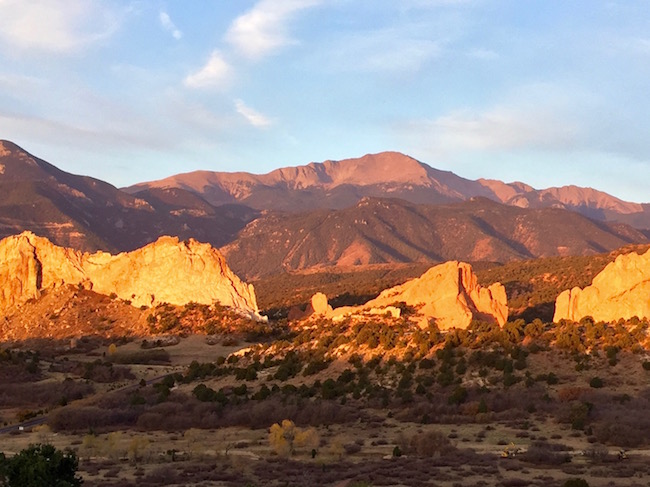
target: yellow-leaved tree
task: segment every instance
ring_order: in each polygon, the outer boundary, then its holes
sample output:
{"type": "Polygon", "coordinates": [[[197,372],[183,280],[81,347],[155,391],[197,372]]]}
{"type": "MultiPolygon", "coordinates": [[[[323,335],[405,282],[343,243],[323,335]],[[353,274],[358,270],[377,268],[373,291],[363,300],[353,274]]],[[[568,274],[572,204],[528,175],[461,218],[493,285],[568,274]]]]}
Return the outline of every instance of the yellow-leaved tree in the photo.
{"type": "Polygon", "coordinates": [[[271,446],[278,455],[287,456],[295,454],[297,448],[304,447],[311,450],[317,448],[319,443],[319,438],[318,434],[314,428],[306,428],[304,429],[296,427],[292,420],[285,419],[280,424],[276,423],[272,425],[269,431],[269,441],[271,446]]]}

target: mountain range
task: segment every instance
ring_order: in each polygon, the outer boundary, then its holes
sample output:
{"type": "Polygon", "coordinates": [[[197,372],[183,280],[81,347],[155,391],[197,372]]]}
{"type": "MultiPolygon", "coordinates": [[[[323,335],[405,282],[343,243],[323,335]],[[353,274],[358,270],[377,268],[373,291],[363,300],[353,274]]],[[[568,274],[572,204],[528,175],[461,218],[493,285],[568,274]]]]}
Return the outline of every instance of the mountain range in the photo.
{"type": "Polygon", "coordinates": [[[522,182],[507,183],[490,179],[468,180],[448,171],[441,171],[398,152],[385,152],[364,156],[360,158],[309,164],[304,166],[283,168],[261,175],[239,172],[233,173],[198,171],[176,175],[165,179],[138,184],[124,189],[133,195],[154,188],[180,188],[199,195],[213,205],[240,203],[259,210],[276,210],[287,211],[319,209],[343,209],[354,205],[363,197],[392,197],[418,204],[444,204],[464,201],[470,198],[483,197],[505,204],[525,208],[562,208],[580,213],[591,218],[628,223],[640,229],[650,229],[650,204],[630,203],[595,189],[567,186],[537,190],[522,182]]]}
{"type": "Polygon", "coordinates": [[[94,178],[69,174],[19,148],[12,142],[0,141],[0,238],[28,229],[59,244],[83,250],[129,251],[142,246],[164,235],[192,238],[221,247],[233,269],[248,278],[288,270],[398,262],[439,262],[447,259],[505,261],[552,255],[581,255],[610,250],[626,244],[647,242],[650,235],[650,204],[629,203],[594,189],[570,186],[537,190],[521,182],[507,183],[489,179],[469,180],[392,151],[358,158],[279,169],[263,175],[198,171],[120,189],[94,178]]]}

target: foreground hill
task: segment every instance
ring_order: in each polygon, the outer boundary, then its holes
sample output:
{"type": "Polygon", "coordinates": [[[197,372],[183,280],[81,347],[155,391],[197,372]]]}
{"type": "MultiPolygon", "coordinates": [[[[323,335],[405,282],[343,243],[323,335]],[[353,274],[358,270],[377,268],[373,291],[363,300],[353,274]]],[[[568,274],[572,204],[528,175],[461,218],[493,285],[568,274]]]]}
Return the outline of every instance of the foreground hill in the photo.
{"type": "Polygon", "coordinates": [[[395,199],[364,198],[355,206],[341,210],[319,210],[297,214],[275,213],[266,214],[248,225],[235,241],[222,248],[232,268],[240,275],[251,278],[278,272],[384,263],[439,262],[448,260],[504,262],[557,255],[585,255],[608,251],[630,243],[642,243],[648,241],[644,234],[626,225],[598,222],[562,209],[527,209],[503,205],[481,197],[453,205],[418,205],[395,199]]]}
{"type": "Polygon", "coordinates": [[[192,237],[218,245],[224,244],[244,225],[257,215],[255,211],[237,205],[216,209],[195,194],[173,189],[147,191],[136,197],[94,178],[69,174],[30,154],[11,142],[0,140],[0,238],[30,230],[50,239],[57,244],[87,251],[102,250],[131,250],[151,242],[162,235],[174,235],[184,238],[192,237]]]}
{"type": "Polygon", "coordinates": [[[142,190],[156,188],[180,188],[198,194],[212,204],[242,203],[260,210],[302,211],[313,209],[342,209],[353,205],[366,196],[400,198],[416,204],[443,204],[463,201],[475,197],[485,197],[509,205],[527,208],[562,208],[577,212],[589,217],[607,221],[621,221],[642,229],[650,229],[650,205],[627,202],[598,190],[573,186],[567,186],[538,190],[522,182],[507,183],[489,179],[469,180],[448,171],[441,171],[406,155],[395,152],[383,152],[357,158],[308,164],[303,166],[281,168],[262,175],[240,172],[234,173],[199,171],[176,175],[162,180],[140,183],[125,190],[135,195],[142,190]]]}

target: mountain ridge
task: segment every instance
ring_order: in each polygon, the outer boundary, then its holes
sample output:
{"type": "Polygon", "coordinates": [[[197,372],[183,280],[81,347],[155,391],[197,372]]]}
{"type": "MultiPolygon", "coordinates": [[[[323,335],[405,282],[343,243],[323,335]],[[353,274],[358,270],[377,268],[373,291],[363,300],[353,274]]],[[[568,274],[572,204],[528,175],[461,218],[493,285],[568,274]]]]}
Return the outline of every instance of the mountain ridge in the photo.
{"type": "Polygon", "coordinates": [[[288,272],[331,267],[364,266],[383,263],[440,262],[447,260],[504,262],[554,255],[580,255],[603,252],[631,243],[645,243],[648,239],[643,233],[624,224],[595,221],[574,212],[556,208],[533,209],[510,206],[484,198],[477,198],[447,205],[419,205],[398,199],[366,197],[354,206],[340,210],[312,210],[299,213],[268,212],[249,224],[239,234],[237,239],[220,248],[235,272],[248,278],[264,276],[283,270],[288,272]]]}
{"type": "Polygon", "coordinates": [[[457,202],[476,197],[485,197],[505,204],[527,208],[557,207],[575,211],[589,217],[607,221],[621,221],[642,229],[650,229],[650,204],[628,202],[597,189],[573,185],[536,189],[523,182],[507,182],[483,178],[475,180],[466,179],[452,172],[436,169],[405,154],[389,151],[336,161],[312,162],[303,166],[283,167],[264,174],[236,172],[197,171],[179,174],[159,180],[141,183],[124,189],[135,196],[144,189],[178,187],[197,193],[214,205],[239,202],[260,210],[265,209],[285,211],[313,209],[341,209],[352,205],[364,197],[394,197],[420,204],[441,204],[457,202]]]}

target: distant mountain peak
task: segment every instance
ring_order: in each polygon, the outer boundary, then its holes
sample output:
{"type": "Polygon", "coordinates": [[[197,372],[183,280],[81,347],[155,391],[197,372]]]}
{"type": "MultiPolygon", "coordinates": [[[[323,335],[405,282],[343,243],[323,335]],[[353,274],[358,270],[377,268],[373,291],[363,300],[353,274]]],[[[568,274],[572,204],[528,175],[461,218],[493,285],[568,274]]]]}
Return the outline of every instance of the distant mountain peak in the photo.
{"type": "Polygon", "coordinates": [[[408,183],[420,185],[429,185],[427,167],[422,163],[411,157],[398,152],[390,152],[367,154],[359,158],[334,161],[328,161],[320,163],[331,178],[331,186],[346,184],[354,184],[362,186],[377,184],[385,184],[408,183]]]}

